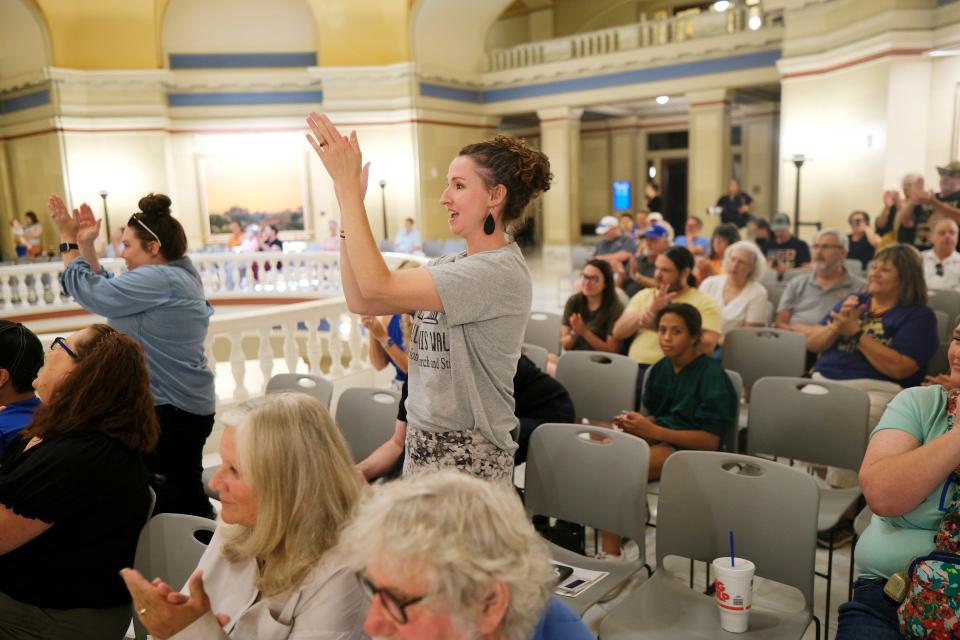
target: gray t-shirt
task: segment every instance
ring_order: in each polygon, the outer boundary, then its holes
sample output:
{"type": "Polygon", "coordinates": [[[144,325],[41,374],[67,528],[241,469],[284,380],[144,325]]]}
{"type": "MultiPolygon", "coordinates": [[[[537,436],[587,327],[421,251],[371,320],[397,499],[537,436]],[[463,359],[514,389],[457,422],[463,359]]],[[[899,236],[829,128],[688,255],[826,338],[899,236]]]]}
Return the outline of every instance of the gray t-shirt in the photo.
{"type": "Polygon", "coordinates": [[[817,281],[815,272],[811,270],[809,274],[793,278],[786,287],[778,305],[777,313],[789,308],[792,312],[790,323],[816,325],[832,310],[836,303],[852,293],[863,291],[865,287],[865,281],[845,271],[844,275],[833,287],[825,291],[817,281]]]}
{"type": "Polygon", "coordinates": [[[424,431],[439,432],[476,430],[503,450],[512,451],[517,447],[510,433],[519,423],[514,413],[513,381],[532,301],[532,287],[530,275],[519,248],[513,242],[503,248],[467,256],[465,252],[432,260],[426,267],[433,278],[445,312],[418,311],[415,315],[409,347],[409,397],[405,403],[409,425],[424,431]]]}

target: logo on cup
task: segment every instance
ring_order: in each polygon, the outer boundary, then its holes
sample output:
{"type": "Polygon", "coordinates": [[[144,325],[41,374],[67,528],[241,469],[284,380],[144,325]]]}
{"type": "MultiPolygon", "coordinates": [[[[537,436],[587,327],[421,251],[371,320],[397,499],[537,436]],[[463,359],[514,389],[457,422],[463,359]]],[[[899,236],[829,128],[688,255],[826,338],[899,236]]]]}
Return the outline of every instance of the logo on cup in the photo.
{"type": "Polygon", "coordinates": [[[717,600],[724,602],[728,601],[731,597],[726,591],[725,586],[722,581],[716,580],[715,583],[715,592],[717,600]]]}
{"type": "Polygon", "coordinates": [[[741,595],[732,596],[727,591],[723,582],[719,580],[715,580],[715,598],[718,604],[721,608],[733,611],[744,611],[751,608],[751,606],[745,606],[745,598],[741,595]],[[732,597],[733,601],[728,604],[732,597]]]}

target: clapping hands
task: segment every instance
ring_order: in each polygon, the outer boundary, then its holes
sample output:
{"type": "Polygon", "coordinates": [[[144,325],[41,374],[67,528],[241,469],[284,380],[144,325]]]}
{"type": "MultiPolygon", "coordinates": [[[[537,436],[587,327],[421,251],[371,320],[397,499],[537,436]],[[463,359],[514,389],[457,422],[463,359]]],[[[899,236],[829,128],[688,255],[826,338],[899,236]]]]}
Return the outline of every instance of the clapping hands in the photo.
{"type": "Polygon", "coordinates": [[[860,320],[863,314],[866,310],[866,306],[861,304],[857,296],[851,295],[846,298],[842,304],[840,310],[836,312],[831,312],[831,323],[840,335],[844,337],[848,337],[852,336],[861,330],[860,320]]]}

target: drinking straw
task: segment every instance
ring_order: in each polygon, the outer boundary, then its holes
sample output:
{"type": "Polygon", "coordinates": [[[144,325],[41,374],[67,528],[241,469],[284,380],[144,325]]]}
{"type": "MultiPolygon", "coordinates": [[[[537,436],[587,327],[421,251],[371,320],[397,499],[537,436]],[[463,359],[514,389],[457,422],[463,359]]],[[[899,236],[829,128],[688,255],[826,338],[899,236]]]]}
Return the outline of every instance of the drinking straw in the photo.
{"type": "Polygon", "coordinates": [[[734,543],[734,534],[733,530],[729,530],[729,540],[731,563],[731,567],[735,566],[734,543]]]}

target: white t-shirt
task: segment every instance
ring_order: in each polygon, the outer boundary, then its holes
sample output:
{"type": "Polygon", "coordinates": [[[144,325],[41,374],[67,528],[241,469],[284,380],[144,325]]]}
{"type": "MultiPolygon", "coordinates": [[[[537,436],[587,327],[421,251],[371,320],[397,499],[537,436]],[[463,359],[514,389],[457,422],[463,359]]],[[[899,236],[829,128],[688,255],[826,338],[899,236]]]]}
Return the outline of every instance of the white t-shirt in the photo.
{"type": "Polygon", "coordinates": [[[532,301],[531,277],[519,248],[513,242],[505,247],[468,256],[465,252],[432,260],[426,267],[433,279],[445,312],[416,311],[408,349],[408,398],[405,404],[409,425],[427,432],[478,431],[489,441],[506,451],[517,449],[510,432],[519,424],[514,414],[513,381],[532,301]]]}
{"type": "Polygon", "coordinates": [[[768,313],[767,304],[768,298],[766,289],[757,282],[753,281],[748,283],[736,298],[731,300],[728,304],[724,304],[723,291],[729,275],[724,274],[708,277],[702,282],[699,288],[702,292],[715,299],[722,308],[723,318],[723,326],[722,333],[724,334],[747,323],[755,323],[766,324],[768,320],[768,313]]]}
{"type": "Polygon", "coordinates": [[[960,290],[960,254],[956,250],[944,260],[940,260],[935,254],[933,249],[922,251],[925,278],[928,289],[960,290]],[[943,265],[938,273],[937,265],[943,265]]]}

